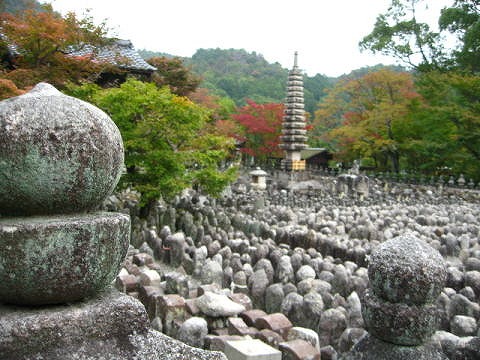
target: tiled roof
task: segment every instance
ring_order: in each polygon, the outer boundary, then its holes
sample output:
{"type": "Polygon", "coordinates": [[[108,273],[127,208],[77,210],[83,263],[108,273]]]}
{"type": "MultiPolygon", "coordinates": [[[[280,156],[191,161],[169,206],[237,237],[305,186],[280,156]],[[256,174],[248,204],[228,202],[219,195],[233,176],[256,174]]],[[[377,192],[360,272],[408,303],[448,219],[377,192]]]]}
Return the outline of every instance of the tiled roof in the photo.
{"type": "Polygon", "coordinates": [[[301,158],[304,159],[308,159],[318,154],[325,152],[329,153],[328,149],[324,148],[308,148],[301,150],[301,158]]]}
{"type": "Polygon", "coordinates": [[[16,45],[11,43],[6,36],[1,30],[0,33],[0,41],[5,43],[6,46],[10,54],[14,56],[19,55],[19,53],[18,49],[16,45]]]}
{"type": "Polygon", "coordinates": [[[127,70],[148,71],[153,71],[157,70],[155,67],[147,63],[138,53],[134,48],[130,40],[116,40],[111,44],[106,45],[99,48],[90,45],[86,45],[79,49],[67,53],[71,56],[79,56],[94,55],[94,60],[107,62],[111,64],[127,70]]]}

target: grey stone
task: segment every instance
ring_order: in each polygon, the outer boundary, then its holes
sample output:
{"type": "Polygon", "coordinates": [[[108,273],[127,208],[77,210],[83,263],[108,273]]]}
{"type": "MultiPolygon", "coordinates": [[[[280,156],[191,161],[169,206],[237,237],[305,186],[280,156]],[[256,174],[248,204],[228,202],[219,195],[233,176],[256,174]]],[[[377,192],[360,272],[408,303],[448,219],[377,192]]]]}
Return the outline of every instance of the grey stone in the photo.
{"type": "Polygon", "coordinates": [[[288,332],[286,341],[287,340],[288,341],[292,340],[299,339],[306,341],[319,351],[320,351],[320,348],[318,335],[314,330],[302,327],[292,327],[288,332]]]}
{"type": "Polygon", "coordinates": [[[221,287],[223,284],[223,270],[221,265],[217,262],[210,259],[206,259],[205,265],[201,268],[200,276],[200,280],[202,284],[208,284],[215,283],[221,287]]]}
{"type": "Polygon", "coordinates": [[[421,305],[410,305],[402,303],[396,303],[384,302],[376,296],[368,289],[364,297],[364,305],[362,309],[363,318],[366,326],[370,334],[377,337],[382,340],[391,343],[401,345],[419,345],[433,335],[438,325],[437,309],[435,304],[421,305]]]}
{"type": "Polygon", "coordinates": [[[266,289],[269,284],[269,280],[267,275],[264,269],[260,267],[260,269],[254,272],[250,277],[248,281],[248,286],[249,288],[254,308],[265,308],[265,293],[266,289]]]}
{"type": "Polygon", "coordinates": [[[304,323],[305,319],[305,315],[303,311],[303,297],[297,293],[291,292],[285,296],[282,302],[281,308],[281,312],[295,325],[300,325],[304,323]]]}
{"type": "Polygon", "coordinates": [[[310,292],[305,294],[303,298],[303,309],[305,317],[305,324],[303,325],[312,329],[317,329],[319,321],[320,321],[321,315],[325,307],[324,304],[323,299],[321,295],[315,292],[310,292]]]}
{"type": "Polygon", "coordinates": [[[321,359],[324,360],[336,360],[338,359],[338,355],[336,350],[330,345],[328,345],[320,348],[321,359]]]}
{"type": "Polygon", "coordinates": [[[364,325],[362,314],[361,302],[358,294],[354,291],[348,296],[347,301],[347,308],[349,316],[348,315],[349,327],[363,327],[364,325]]]}
{"type": "Polygon", "coordinates": [[[130,231],[130,218],[122,213],[98,213],[43,217],[21,218],[0,218],[0,301],[7,303],[35,305],[62,303],[80,300],[93,295],[111,283],[117,275],[128,248],[130,231]]]}
{"type": "Polygon", "coordinates": [[[276,279],[280,282],[284,283],[285,284],[294,280],[294,271],[291,262],[290,257],[286,255],[283,255],[279,260],[279,262],[276,271],[276,279]]]}
{"type": "Polygon", "coordinates": [[[177,233],[168,235],[164,242],[165,248],[169,249],[168,250],[168,254],[167,261],[174,267],[179,267],[182,263],[184,256],[185,250],[187,246],[185,236],[183,233],[179,232],[177,233]]]}
{"type": "Polygon", "coordinates": [[[199,348],[203,348],[205,339],[208,333],[208,327],[207,322],[205,319],[198,317],[192,317],[183,322],[178,331],[177,335],[177,339],[191,346],[199,348]]]}
{"type": "Polygon", "coordinates": [[[339,338],[343,332],[347,327],[347,319],[344,312],[338,309],[331,308],[323,312],[320,319],[318,332],[320,339],[320,345],[323,346],[331,344],[335,346],[339,338]]]}
{"type": "Polygon", "coordinates": [[[440,349],[431,344],[419,346],[392,346],[390,343],[384,342],[370,335],[365,335],[354,347],[352,351],[344,355],[341,359],[344,360],[421,360],[447,360],[447,358],[440,349]]]}
{"type": "Polygon", "coordinates": [[[18,215],[70,213],[96,209],[114,189],[120,177],[123,164],[123,144],[119,130],[113,122],[104,112],[90,104],[75,98],[64,95],[48,84],[40,83],[29,93],[0,102],[0,185],[0,212],[7,216],[18,215]]]}
{"type": "Polygon", "coordinates": [[[465,286],[470,286],[474,291],[476,295],[476,296],[480,298],[480,271],[473,270],[471,271],[467,271],[465,274],[465,286]]]}
{"type": "Polygon", "coordinates": [[[267,313],[276,313],[281,311],[281,305],[283,301],[284,297],[284,293],[282,284],[278,283],[270,285],[266,288],[265,293],[265,309],[267,313]]]}
{"type": "Polygon", "coordinates": [[[143,306],[139,301],[129,296],[121,294],[114,290],[108,289],[97,297],[88,301],[74,304],[57,306],[45,308],[26,308],[7,306],[0,306],[0,353],[3,358],[11,360],[30,359],[68,360],[81,359],[89,360],[116,359],[167,359],[173,349],[183,347],[175,342],[174,346],[162,346],[174,340],[164,340],[162,336],[157,336],[150,330],[147,316],[143,306]],[[154,356],[148,357],[141,354],[153,352],[151,338],[156,339],[163,339],[155,346],[156,352],[154,356]]]}
{"type": "Polygon", "coordinates": [[[449,332],[443,331],[437,331],[432,337],[432,342],[437,342],[439,343],[444,354],[450,359],[459,359],[460,354],[459,349],[459,337],[449,332]]]}
{"type": "Polygon", "coordinates": [[[262,269],[264,270],[268,279],[268,283],[271,284],[273,283],[274,275],[274,269],[270,261],[270,260],[263,258],[259,259],[253,268],[254,272],[255,271],[262,269]]]}
{"type": "Polygon", "coordinates": [[[382,243],[372,252],[368,272],[373,292],[379,297],[392,302],[402,302],[408,304],[421,304],[434,302],[443,288],[446,280],[446,268],[444,260],[438,252],[425,243],[416,239],[411,235],[404,235],[382,243]]]}
{"type": "Polygon", "coordinates": [[[480,317],[480,304],[471,301],[463,295],[459,294],[454,294],[450,299],[448,310],[448,314],[452,317],[456,315],[463,315],[478,318],[480,317]]]}
{"type": "Polygon", "coordinates": [[[470,336],[475,336],[477,332],[477,322],[475,318],[461,315],[455,315],[451,320],[450,324],[451,332],[456,335],[461,337],[470,336]]]}
{"type": "Polygon", "coordinates": [[[353,327],[354,328],[348,328],[344,330],[340,337],[338,347],[338,352],[343,353],[350,351],[354,345],[360,341],[367,333],[366,329],[361,328],[357,328],[353,327]]]}
{"type": "Polygon", "coordinates": [[[210,292],[206,292],[205,294],[197,298],[195,302],[197,306],[203,314],[213,317],[223,317],[234,316],[246,310],[244,306],[240,304],[236,303],[231,300],[225,295],[217,294],[210,292]]]}
{"type": "Polygon", "coordinates": [[[314,279],[316,275],[315,271],[311,266],[307,265],[304,265],[300,267],[296,273],[296,276],[297,282],[307,279],[314,279]]]}
{"type": "Polygon", "coordinates": [[[257,339],[244,339],[246,340],[231,341],[227,341],[226,343],[224,352],[229,360],[254,360],[258,359],[273,360],[282,360],[282,353],[278,350],[268,345],[257,339]]]}

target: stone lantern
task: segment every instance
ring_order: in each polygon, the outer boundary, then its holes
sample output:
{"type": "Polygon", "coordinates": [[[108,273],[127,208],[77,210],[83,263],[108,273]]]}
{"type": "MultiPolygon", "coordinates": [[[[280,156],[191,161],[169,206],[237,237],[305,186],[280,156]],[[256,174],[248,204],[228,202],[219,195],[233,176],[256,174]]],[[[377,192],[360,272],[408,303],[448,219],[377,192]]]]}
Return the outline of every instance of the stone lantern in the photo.
{"type": "Polygon", "coordinates": [[[267,172],[266,172],[258,167],[256,169],[250,172],[251,180],[251,184],[252,188],[259,190],[265,190],[267,186],[266,185],[266,180],[267,172]]]}

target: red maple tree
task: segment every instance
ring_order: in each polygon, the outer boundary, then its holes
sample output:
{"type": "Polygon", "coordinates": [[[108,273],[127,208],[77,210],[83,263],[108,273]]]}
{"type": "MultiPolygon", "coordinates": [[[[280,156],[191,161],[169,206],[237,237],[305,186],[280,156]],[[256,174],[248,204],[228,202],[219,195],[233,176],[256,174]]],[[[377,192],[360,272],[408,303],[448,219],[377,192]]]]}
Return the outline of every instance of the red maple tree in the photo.
{"type": "Polygon", "coordinates": [[[258,162],[264,162],[269,158],[282,156],[282,152],[279,148],[280,139],[284,105],[280,103],[276,103],[258,104],[251,100],[247,100],[247,104],[239,109],[238,113],[232,115],[233,120],[239,124],[243,130],[243,133],[237,134],[236,139],[244,143],[240,151],[251,156],[255,157],[258,162]]]}

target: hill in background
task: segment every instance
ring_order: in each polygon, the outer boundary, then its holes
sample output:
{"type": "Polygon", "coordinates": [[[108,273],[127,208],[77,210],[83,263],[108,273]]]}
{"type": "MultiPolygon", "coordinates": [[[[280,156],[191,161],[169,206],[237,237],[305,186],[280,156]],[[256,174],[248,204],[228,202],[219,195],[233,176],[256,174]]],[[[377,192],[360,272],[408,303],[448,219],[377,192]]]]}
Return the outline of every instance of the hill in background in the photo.
{"type": "MultiPolygon", "coordinates": [[[[261,54],[255,52],[249,53],[242,49],[217,49],[200,49],[190,58],[183,58],[184,64],[203,79],[200,86],[209,89],[211,93],[222,97],[226,96],[232,98],[237,105],[241,106],[245,104],[246,99],[250,99],[258,103],[283,103],[286,93],[286,83],[289,69],[285,69],[277,62],[272,64],[266,61],[261,54]]],[[[317,108],[318,104],[325,95],[325,90],[333,86],[337,81],[348,78],[358,78],[372,71],[377,71],[386,66],[376,65],[355,70],[347,74],[334,78],[319,74],[312,77],[305,75],[304,82],[305,109],[312,115],[317,108]]],[[[174,55],[143,50],[138,51],[146,59],[155,56],[175,57],[174,55]]],[[[406,71],[401,67],[387,66],[396,71],[406,71]]]]}
{"type": "Polygon", "coordinates": [[[0,0],[0,12],[3,12],[14,13],[18,11],[22,11],[26,9],[32,8],[41,11],[41,5],[38,1],[34,0],[0,0]]]}

